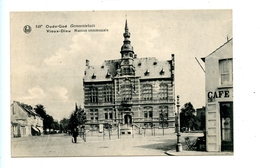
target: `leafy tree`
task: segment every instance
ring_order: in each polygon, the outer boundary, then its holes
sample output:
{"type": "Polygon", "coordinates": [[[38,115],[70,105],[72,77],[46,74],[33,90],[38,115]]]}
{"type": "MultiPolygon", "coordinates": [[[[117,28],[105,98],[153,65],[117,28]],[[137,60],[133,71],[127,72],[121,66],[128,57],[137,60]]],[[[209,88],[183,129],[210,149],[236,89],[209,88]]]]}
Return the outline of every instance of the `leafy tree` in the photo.
{"type": "Polygon", "coordinates": [[[70,120],[66,118],[63,118],[60,122],[60,130],[63,132],[68,132],[69,128],[68,129],[69,125],[69,122],[70,120]]]}
{"type": "Polygon", "coordinates": [[[51,130],[49,129],[54,129],[54,121],[53,117],[47,114],[43,122],[45,132],[47,128],[48,129],[51,130]]]}
{"type": "Polygon", "coordinates": [[[43,119],[43,128],[46,133],[47,128],[48,129],[54,129],[55,127],[54,121],[53,117],[47,114],[44,106],[40,104],[39,104],[37,105],[36,105],[34,109],[36,113],[40,115],[43,119]]]}
{"type": "Polygon", "coordinates": [[[58,122],[59,121],[54,121],[53,124],[53,129],[56,130],[60,130],[60,126],[58,122]]]}
{"type": "Polygon", "coordinates": [[[85,113],[83,108],[79,107],[77,107],[77,104],[75,109],[70,116],[68,127],[69,130],[71,130],[76,127],[84,124],[86,120],[86,113],[85,113]]]}
{"type": "Polygon", "coordinates": [[[36,113],[40,115],[43,119],[45,118],[47,114],[46,115],[45,107],[43,105],[39,104],[37,105],[36,106],[34,109],[36,113]]]}
{"type": "Polygon", "coordinates": [[[199,125],[200,125],[199,119],[195,115],[195,109],[194,109],[192,104],[189,102],[185,104],[183,108],[181,108],[180,117],[180,124],[181,128],[188,128],[189,130],[192,129],[199,129],[199,125]]]}

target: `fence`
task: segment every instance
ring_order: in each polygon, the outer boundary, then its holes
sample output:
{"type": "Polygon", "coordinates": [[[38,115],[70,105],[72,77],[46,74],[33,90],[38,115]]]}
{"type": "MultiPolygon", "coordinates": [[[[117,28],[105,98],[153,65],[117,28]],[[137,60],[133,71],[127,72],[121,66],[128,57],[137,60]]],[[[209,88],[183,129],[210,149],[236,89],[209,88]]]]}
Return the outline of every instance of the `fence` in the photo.
{"type": "Polygon", "coordinates": [[[130,132],[131,130],[131,134],[121,134],[122,129],[127,129],[125,128],[118,128],[118,126],[113,126],[110,128],[103,128],[102,132],[98,129],[83,130],[79,132],[79,136],[86,142],[87,141],[96,141],[109,140],[125,138],[132,138],[149,137],[162,136],[166,136],[175,135],[175,128],[161,128],[149,127],[151,128],[139,127],[138,125],[135,125],[127,127],[130,132]]]}

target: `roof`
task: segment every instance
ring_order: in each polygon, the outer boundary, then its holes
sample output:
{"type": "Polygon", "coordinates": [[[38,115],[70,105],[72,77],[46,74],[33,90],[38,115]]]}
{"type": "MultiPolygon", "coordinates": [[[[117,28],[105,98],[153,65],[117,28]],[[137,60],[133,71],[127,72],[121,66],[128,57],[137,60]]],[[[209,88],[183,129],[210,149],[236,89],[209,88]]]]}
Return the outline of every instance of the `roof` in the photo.
{"type": "Polygon", "coordinates": [[[230,39],[219,47],[209,54],[208,56],[201,58],[204,63],[205,61],[205,59],[210,56],[217,51],[227,44],[233,40],[233,38],[230,39]]]}
{"type": "Polygon", "coordinates": [[[31,106],[23,103],[17,102],[19,101],[14,101],[14,103],[15,103],[23,110],[29,115],[35,116],[39,116],[40,118],[40,115],[35,112],[34,111],[31,106]]]}
{"type": "MultiPolygon", "coordinates": [[[[144,58],[135,58],[133,62],[133,66],[135,67],[135,76],[139,76],[143,79],[154,78],[166,78],[171,77],[171,65],[170,61],[159,61],[154,57],[146,57],[144,58]]],[[[105,81],[112,81],[112,77],[116,77],[117,73],[117,70],[120,65],[121,59],[116,59],[114,60],[106,60],[100,65],[91,66],[87,66],[85,71],[85,75],[83,79],[84,82],[105,81]]]]}

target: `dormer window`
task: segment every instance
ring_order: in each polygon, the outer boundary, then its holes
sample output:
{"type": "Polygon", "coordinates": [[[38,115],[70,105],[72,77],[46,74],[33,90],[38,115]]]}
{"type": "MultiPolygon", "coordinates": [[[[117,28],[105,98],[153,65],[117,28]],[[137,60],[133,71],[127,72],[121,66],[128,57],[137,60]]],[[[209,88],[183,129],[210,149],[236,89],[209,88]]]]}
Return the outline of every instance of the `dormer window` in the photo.
{"type": "Polygon", "coordinates": [[[108,72],[107,71],[106,78],[110,78],[111,74],[108,72]]]}
{"type": "Polygon", "coordinates": [[[96,79],[96,74],[94,73],[93,72],[92,79],[96,79]]]}
{"type": "Polygon", "coordinates": [[[163,68],[160,72],[160,75],[164,75],[165,73],[164,69],[163,68]]]}
{"type": "Polygon", "coordinates": [[[149,76],[150,73],[148,69],[147,69],[145,73],[144,74],[145,76],[149,76]]]}

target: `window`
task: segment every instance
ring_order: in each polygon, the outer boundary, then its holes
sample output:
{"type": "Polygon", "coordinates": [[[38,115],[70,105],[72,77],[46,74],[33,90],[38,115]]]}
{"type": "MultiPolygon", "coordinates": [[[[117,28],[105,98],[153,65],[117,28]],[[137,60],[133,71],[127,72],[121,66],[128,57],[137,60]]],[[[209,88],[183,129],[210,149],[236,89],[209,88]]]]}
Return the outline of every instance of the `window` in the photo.
{"type": "Polygon", "coordinates": [[[90,113],[88,114],[90,114],[90,118],[92,121],[96,120],[97,122],[98,118],[98,109],[90,109],[90,113]]]}
{"type": "Polygon", "coordinates": [[[220,60],[219,62],[220,78],[220,84],[223,85],[228,85],[233,83],[233,74],[232,59],[227,59],[223,60],[220,60]]]}
{"type": "Polygon", "coordinates": [[[108,120],[112,120],[113,118],[113,110],[109,108],[110,109],[105,109],[105,119],[108,120]]]}
{"type": "Polygon", "coordinates": [[[96,87],[91,87],[90,90],[90,102],[93,103],[97,103],[98,101],[98,88],[96,87]]]}
{"type": "Polygon", "coordinates": [[[144,109],[144,119],[147,120],[152,120],[153,118],[153,108],[151,107],[144,107],[143,111],[144,109]]]}
{"type": "Polygon", "coordinates": [[[123,68],[122,76],[123,75],[129,75],[130,73],[130,68],[123,68]]]}
{"type": "Polygon", "coordinates": [[[104,102],[112,102],[112,87],[107,86],[105,87],[104,88],[104,93],[103,94],[104,98],[104,102]]]}
{"type": "Polygon", "coordinates": [[[132,98],[132,85],[128,84],[130,85],[123,85],[121,88],[123,99],[124,100],[131,100],[132,98]]]}
{"type": "Polygon", "coordinates": [[[152,85],[146,84],[144,86],[143,84],[142,93],[143,100],[152,100],[152,85]]]}
{"type": "Polygon", "coordinates": [[[161,83],[160,85],[160,89],[159,94],[160,100],[167,100],[168,98],[168,85],[164,83],[161,83]]]}
{"type": "Polygon", "coordinates": [[[145,76],[149,76],[150,74],[150,70],[149,72],[148,68],[144,74],[145,76]]]}

